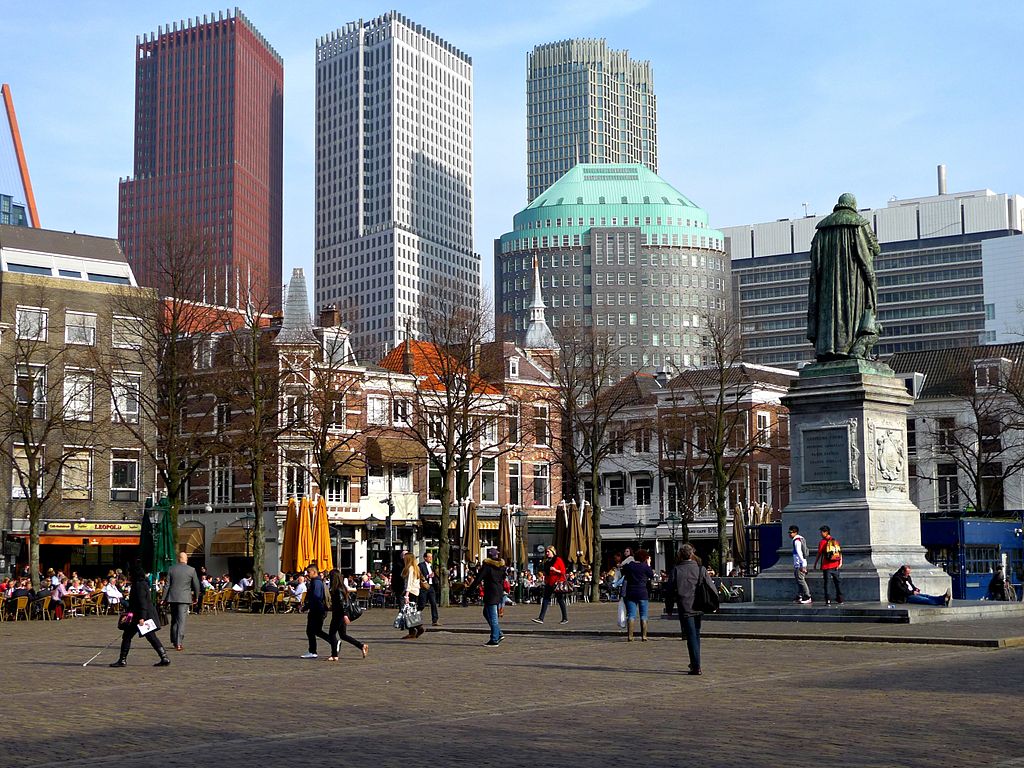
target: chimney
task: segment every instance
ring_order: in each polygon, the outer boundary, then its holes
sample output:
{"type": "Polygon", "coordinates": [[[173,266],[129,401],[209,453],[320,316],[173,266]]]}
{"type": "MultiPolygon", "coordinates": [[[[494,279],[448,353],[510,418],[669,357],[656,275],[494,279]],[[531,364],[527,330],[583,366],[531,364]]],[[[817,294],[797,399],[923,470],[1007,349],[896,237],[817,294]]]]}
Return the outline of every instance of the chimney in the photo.
{"type": "Polygon", "coordinates": [[[322,308],[320,312],[319,322],[319,326],[323,328],[334,328],[340,324],[340,314],[336,303],[335,304],[322,308]]]}
{"type": "Polygon", "coordinates": [[[937,167],[938,195],[947,195],[946,170],[946,166],[943,164],[939,164],[937,167]]]}
{"type": "Polygon", "coordinates": [[[403,372],[407,374],[412,374],[414,369],[414,359],[411,344],[411,320],[407,318],[406,323],[405,342],[403,356],[403,372]]]}

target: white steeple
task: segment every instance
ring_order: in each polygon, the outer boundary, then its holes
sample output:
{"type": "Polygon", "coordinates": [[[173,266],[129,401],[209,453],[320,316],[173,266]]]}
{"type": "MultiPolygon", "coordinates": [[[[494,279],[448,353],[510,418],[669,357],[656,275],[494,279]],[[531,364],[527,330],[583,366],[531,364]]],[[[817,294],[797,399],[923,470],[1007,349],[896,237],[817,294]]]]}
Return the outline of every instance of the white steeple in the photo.
{"type": "Polygon", "coordinates": [[[530,313],[524,343],[524,349],[537,349],[552,350],[557,349],[557,344],[545,318],[545,312],[546,308],[541,291],[541,282],[536,254],[533,259],[534,283],[533,298],[529,308],[530,313]]]}
{"type": "Polygon", "coordinates": [[[316,338],[313,334],[303,268],[294,268],[291,281],[289,281],[283,304],[283,316],[281,329],[275,341],[279,344],[301,344],[316,343],[316,338]]]}

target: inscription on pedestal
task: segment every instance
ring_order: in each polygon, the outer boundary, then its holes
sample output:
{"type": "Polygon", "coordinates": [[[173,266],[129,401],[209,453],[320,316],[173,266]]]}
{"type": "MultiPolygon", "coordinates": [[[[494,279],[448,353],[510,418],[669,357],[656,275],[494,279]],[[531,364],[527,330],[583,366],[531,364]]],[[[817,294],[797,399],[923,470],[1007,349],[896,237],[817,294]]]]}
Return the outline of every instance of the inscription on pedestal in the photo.
{"type": "Polygon", "coordinates": [[[855,444],[856,420],[851,420],[845,423],[801,428],[802,454],[802,479],[801,488],[806,490],[815,489],[821,490],[858,488],[857,467],[859,452],[855,444]]]}

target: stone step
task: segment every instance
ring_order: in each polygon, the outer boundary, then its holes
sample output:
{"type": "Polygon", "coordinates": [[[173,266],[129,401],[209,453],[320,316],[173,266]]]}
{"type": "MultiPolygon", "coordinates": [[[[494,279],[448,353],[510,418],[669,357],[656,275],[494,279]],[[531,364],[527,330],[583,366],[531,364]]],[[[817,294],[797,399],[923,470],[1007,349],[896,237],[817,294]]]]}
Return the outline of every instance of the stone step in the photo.
{"type": "Polygon", "coordinates": [[[951,607],[906,605],[896,605],[892,608],[880,603],[847,603],[829,606],[821,604],[802,605],[790,603],[737,603],[723,604],[718,613],[704,618],[714,621],[761,621],[908,624],[931,623],[977,619],[1004,619],[1024,617],[1024,603],[1005,603],[986,601],[956,601],[951,607]]]}

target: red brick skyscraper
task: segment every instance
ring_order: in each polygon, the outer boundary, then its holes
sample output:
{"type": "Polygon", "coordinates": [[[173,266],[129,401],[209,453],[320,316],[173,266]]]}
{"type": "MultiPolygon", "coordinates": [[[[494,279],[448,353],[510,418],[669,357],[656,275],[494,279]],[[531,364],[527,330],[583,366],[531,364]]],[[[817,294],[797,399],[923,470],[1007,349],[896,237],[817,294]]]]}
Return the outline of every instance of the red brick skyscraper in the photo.
{"type": "Polygon", "coordinates": [[[242,13],[238,11],[158,27],[157,33],[137,38],[134,176],[119,183],[119,240],[140,284],[168,293],[167,273],[154,263],[159,252],[153,248],[154,238],[167,227],[204,238],[208,256],[194,267],[196,298],[218,304],[245,306],[251,285],[254,296],[267,297],[275,309],[280,303],[282,276],[282,193],[283,61],[242,13]]]}

